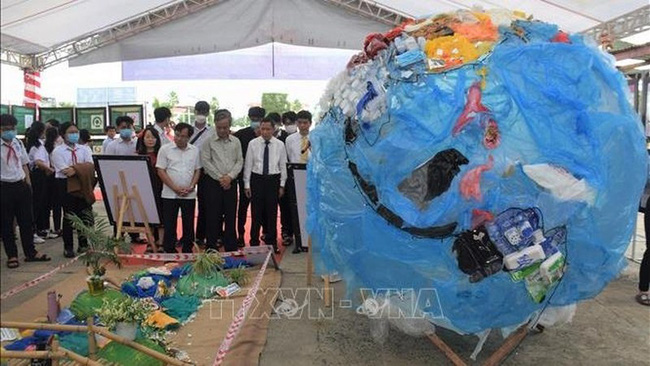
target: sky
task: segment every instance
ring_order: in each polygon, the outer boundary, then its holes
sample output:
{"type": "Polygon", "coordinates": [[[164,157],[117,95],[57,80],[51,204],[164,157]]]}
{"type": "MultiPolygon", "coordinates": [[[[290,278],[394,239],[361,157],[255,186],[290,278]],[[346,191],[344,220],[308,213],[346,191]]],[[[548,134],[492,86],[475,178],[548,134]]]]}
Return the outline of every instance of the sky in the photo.
{"type": "MultiPolygon", "coordinates": [[[[252,105],[260,103],[262,93],[267,92],[287,93],[289,101],[300,100],[304,105],[313,110],[325,89],[328,80],[182,80],[122,81],[122,62],[105,63],[71,68],[66,62],[54,66],[41,72],[41,96],[55,98],[57,102],[76,102],[77,88],[120,87],[136,87],[137,103],[145,105],[150,115],[150,106],[155,96],[163,102],[171,91],[175,91],[179,97],[180,105],[192,105],[199,100],[210,100],[214,95],[219,101],[220,107],[229,109],[235,118],[246,115],[248,108],[252,105]]],[[[23,73],[18,67],[2,64],[0,70],[0,99],[3,104],[15,104],[22,105],[23,97],[23,73]]]]}

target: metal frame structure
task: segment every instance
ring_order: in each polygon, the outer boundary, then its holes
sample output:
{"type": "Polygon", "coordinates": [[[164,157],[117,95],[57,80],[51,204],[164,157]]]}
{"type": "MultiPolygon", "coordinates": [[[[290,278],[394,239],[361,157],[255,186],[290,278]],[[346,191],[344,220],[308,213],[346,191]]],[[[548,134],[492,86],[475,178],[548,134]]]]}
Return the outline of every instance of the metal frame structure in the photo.
{"type": "Polygon", "coordinates": [[[415,18],[413,16],[389,7],[387,6],[381,5],[373,1],[363,0],[322,0],[335,5],[357,14],[368,17],[388,25],[397,26],[401,24],[406,20],[415,18]]]}
{"type": "Polygon", "coordinates": [[[645,6],[623,15],[605,22],[586,30],[580,33],[591,36],[595,39],[599,39],[604,33],[615,40],[619,39],[650,29],[650,5],[645,6]]]}
{"type": "Polygon", "coordinates": [[[24,55],[5,49],[1,50],[0,62],[7,63],[23,68],[41,70],[72,58],[89,52],[98,48],[106,46],[145,31],[186,16],[227,0],[182,0],[172,4],[146,12],[97,32],[82,36],[57,46],[47,51],[33,55],[24,55]]]}

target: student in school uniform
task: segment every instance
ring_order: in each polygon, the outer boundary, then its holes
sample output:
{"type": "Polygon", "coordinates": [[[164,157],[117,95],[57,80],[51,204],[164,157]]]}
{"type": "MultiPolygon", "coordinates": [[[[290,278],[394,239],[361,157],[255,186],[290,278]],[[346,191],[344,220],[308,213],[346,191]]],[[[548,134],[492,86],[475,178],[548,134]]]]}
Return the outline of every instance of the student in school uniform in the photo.
{"type": "MultiPolygon", "coordinates": [[[[54,239],[60,237],[62,234],[62,199],[57,191],[55,174],[52,174],[47,177],[48,182],[47,185],[47,200],[48,218],[51,214],[53,225],[47,236],[48,239],[54,239]]],[[[46,123],[45,141],[44,146],[48,156],[48,160],[51,168],[54,172],[54,167],[52,166],[51,157],[55,148],[60,145],[57,141],[62,140],[59,134],[58,127],[47,127],[46,123]]]]}
{"type": "MultiPolygon", "coordinates": [[[[64,257],[69,258],[75,257],[73,238],[73,229],[70,220],[66,218],[68,214],[73,214],[79,217],[88,225],[93,225],[92,207],[84,198],[78,197],[68,193],[67,186],[67,180],[76,174],[75,165],[85,163],[93,163],[92,156],[89,149],[85,148],[78,144],[79,138],[79,131],[76,126],[69,122],[65,122],[60,127],[60,135],[63,136],[64,143],[53,150],[51,157],[51,162],[55,170],[56,185],[58,193],[62,200],[63,212],[64,212],[63,227],[64,257]]],[[[86,251],[88,247],[87,238],[78,234],[78,253],[80,254],[86,251]]]]}
{"type": "Polygon", "coordinates": [[[265,118],[260,122],[260,136],[250,142],[247,149],[244,172],[244,183],[246,196],[251,199],[252,211],[251,246],[258,246],[260,229],[263,222],[266,226],[266,244],[274,247],[275,252],[280,253],[277,244],[277,220],[278,200],[284,195],[284,187],[287,175],[286,170],[286,152],[284,144],[273,136],[274,124],[271,119],[265,118]]]}
{"type": "Polygon", "coordinates": [[[54,171],[50,165],[49,155],[45,147],[45,124],[37,121],[32,124],[29,133],[26,137],[26,152],[28,150],[30,174],[32,185],[33,207],[34,226],[35,230],[34,240],[35,244],[45,243],[44,239],[48,237],[49,223],[49,209],[47,205],[47,197],[49,181],[48,177],[53,175],[54,171]]]}
{"type": "Polygon", "coordinates": [[[102,153],[105,154],[107,146],[113,141],[116,139],[116,135],[117,131],[116,132],[116,127],[112,125],[110,125],[105,127],[104,131],[107,137],[106,138],[102,143],[102,153]]]}
{"type": "Polygon", "coordinates": [[[28,166],[29,158],[24,146],[16,137],[16,130],[17,120],[13,115],[3,114],[0,118],[0,130],[1,134],[0,155],[0,228],[4,247],[7,258],[7,267],[11,269],[19,267],[18,255],[13,223],[15,218],[19,228],[22,247],[26,262],[47,261],[52,259],[46,255],[38,253],[34,246],[32,204],[32,192],[28,166]]]}

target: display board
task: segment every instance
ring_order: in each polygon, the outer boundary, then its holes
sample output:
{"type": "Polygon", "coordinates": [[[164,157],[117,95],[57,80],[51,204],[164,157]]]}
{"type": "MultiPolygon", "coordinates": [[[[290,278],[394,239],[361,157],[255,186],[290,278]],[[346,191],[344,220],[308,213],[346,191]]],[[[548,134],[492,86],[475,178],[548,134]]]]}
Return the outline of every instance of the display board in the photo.
{"type": "Polygon", "coordinates": [[[30,127],[35,120],[36,116],[36,109],[28,107],[14,105],[11,109],[11,113],[17,120],[17,134],[21,135],[25,134],[26,129],[30,127]]]}
{"type": "Polygon", "coordinates": [[[117,117],[125,115],[130,116],[134,121],[134,126],[136,130],[142,129],[144,125],[144,114],[142,105],[116,105],[114,106],[109,106],[110,124],[115,125],[115,121],[117,117]]]}
{"type": "Polygon", "coordinates": [[[2,104],[1,106],[0,104],[0,114],[10,114],[10,107],[11,106],[2,104]]]}
{"type": "Polygon", "coordinates": [[[106,125],[106,107],[95,107],[93,108],[75,108],[75,116],[76,124],[79,129],[85,129],[89,130],[91,134],[104,134],[104,128],[106,125]]]}
{"type": "Polygon", "coordinates": [[[39,108],[39,119],[44,123],[51,119],[57,119],[60,123],[69,122],[74,122],[74,108],[39,108]]]}
{"type": "MultiPolygon", "coordinates": [[[[133,186],[137,187],[149,224],[161,224],[161,219],[160,208],[154,194],[153,183],[154,169],[149,162],[149,157],[137,155],[129,156],[101,155],[94,155],[93,157],[102,194],[104,198],[103,200],[110,223],[114,226],[119,209],[113,195],[114,187],[117,187],[119,192],[123,192],[120,177],[120,171],[124,172],[127,187],[131,195],[133,186]]],[[[138,208],[134,201],[132,204],[135,224],[139,226],[143,226],[145,221],[143,213],[138,208]]]]}
{"type": "Polygon", "coordinates": [[[287,168],[288,176],[293,178],[292,180],[294,184],[292,197],[290,197],[293,222],[294,229],[294,233],[300,233],[299,238],[296,234],[296,245],[300,244],[304,248],[308,248],[308,234],[306,228],[307,213],[306,209],[307,189],[307,175],[306,164],[292,163],[288,163],[287,168]]]}

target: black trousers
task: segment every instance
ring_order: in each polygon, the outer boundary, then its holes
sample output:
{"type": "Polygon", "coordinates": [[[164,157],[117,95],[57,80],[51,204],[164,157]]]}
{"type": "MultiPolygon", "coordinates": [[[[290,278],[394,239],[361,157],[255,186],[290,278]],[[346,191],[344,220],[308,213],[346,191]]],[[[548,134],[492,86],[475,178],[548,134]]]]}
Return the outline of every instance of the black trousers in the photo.
{"type": "Polygon", "coordinates": [[[182,222],[182,236],[180,240],[182,247],[183,253],[191,253],[194,240],[194,215],[196,204],[195,199],[168,199],[162,198],[164,234],[163,245],[165,252],[170,253],[176,253],[175,247],[177,239],[177,221],[179,208],[181,212],[182,222]]]}
{"type": "Polygon", "coordinates": [[[288,177],[285,184],[285,192],[282,198],[280,198],[280,206],[281,228],[282,234],[287,236],[292,237],[294,232],[293,227],[292,220],[293,222],[292,213],[291,200],[290,196],[294,188],[293,185],[293,178],[288,177]]]}
{"type": "MultiPolygon", "coordinates": [[[[73,196],[67,193],[67,179],[56,179],[56,184],[59,195],[62,199],[63,212],[64,216],[63,221],[63,231],[62,235],[64,244],[64,250],[69,251],[74,251],[73,234],[73,229],[70,221],[66,216],[73,214],[81,218],[86,225],[93,225],[94,221],[92,214],[92,207],[82,198],[73,196]]],[[[88,245],[87,239],[78,233],[78,248],[86,248],[88,245]]]]}
{"type": "Polygon", "coordinates": [[[250,243],[253,247],[259,245],[259,233],[261,225],[264,224],[266,233],[266,244],[273,245],[277,245],[277,215],[279,196],[280,178],[280,174],[264,176],[253,173],[251,175],[251,194],[252,216],[251,239],[250,243]]]}
{"type": "Polygon", "coordinates": [[[23,248],[23,252],[26,257],[31,258],[36,255],[36,251],[34,247],[33,238],[32,194],[31,187],[23,181],[12,183],[0,182],[0,222],[2,239],[7,257],[15,259],[18,255],[13,226],[14,218],[16,219],[20,231],[21,243],[23,248]]]}
{"type": "Polygon", "coordinates": [[[206,188],[206,204],[209,209],[206,214],[206,219],[209,224],[207,228],[207,244],[208,248],[216,248],[217,239],[222,238],[225,251],[236,251],[238,248],[236,238],[236,227],[235,227],[237,203],[237,190],[235,181],[232,182],[230,189],[224,190],[218,181],[206,174],[205,186],[206,188]]]}
{"type": "Polygon", "coordinates": [[[285,195],[289,199],[292,228],[292,235],[294,239],[295,248],[301,248],[302,244],[299,218],[297,200],[296,192],[293,178],[290,183],[288,179],[285,185],[285,195]]]}
{"type": "Polygon", "coordinates": [[[36,168],[30,174],[31,178],[33,197],[33,216],[35,229],[39,232],[46,232],[49,228],[48,186],[51,183],[48,177],[43,170],[36,168]]]}
{"type": "Polygon", "coordinates": [[[646,241],[646,248],[641,264],[640,268],[639,281],[639,291],[644,292],[649,291],[650,287],[650,223],[650,215],[648,211],[650,210],[650,196],[646,203],[646,210],[644,214],[644,222],[646,241]]]}
{"type": "MultiPolygon", "coordinates": [[[[241,174],[238,178],[238,199],[237,222],[237,229],[238,237],[242,240],[244,240],[245,234],[245,227],[247,219],[247,214],[248,208],[250,204],[250,199],[246,196],[244,184],[241,174]]],[[[251,238],[252,241],[252,235],[251,238]]]]}
{"type": "Polygon", "coordinates": [[[56,181],[59,180],[52,175],[48,177],[49,183],[47,187],[48,191],[47,193],[48,197],[47,203],[48,207],[48,221],[49,219],[49,211],[52,211],[53,228],[52,230],[56,231],[60,231],[62,228],[62,207],[63,197],[60,197],[60,193],[56,181]]]}
{"type": "Polygon", "coordinates": [[[206,210],[207,207],[205,203],[206,189],[206,181],[207,175],[202,171],[199,179],[197,185],[197,197],[198,211],[196,225],[196,238],[200,240],[206,239],[206,217],[207,219],[206,210]]]}

